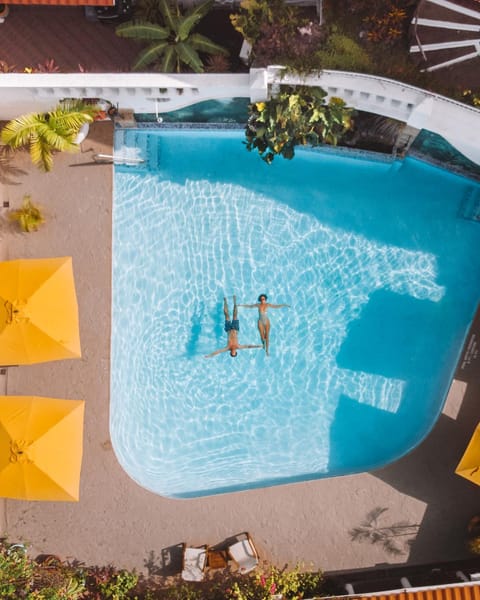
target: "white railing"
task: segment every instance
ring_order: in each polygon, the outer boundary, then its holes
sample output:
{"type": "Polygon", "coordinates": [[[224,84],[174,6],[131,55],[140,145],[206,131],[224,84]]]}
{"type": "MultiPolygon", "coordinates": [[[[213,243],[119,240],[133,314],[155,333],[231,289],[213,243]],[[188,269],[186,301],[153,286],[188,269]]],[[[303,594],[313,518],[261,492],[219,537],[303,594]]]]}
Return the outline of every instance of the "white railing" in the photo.
{"type": "Polygon", "coordinates": [[[480,165],[480,148],[477,133],[480,129],[480,110],[442,96],[396,81],[371,75],[337,71],[324,71],[319,74],[306,77],[286,73],[281,67],[272,66],[265,69],[252,69],[247,74],[146,74],[136,73],[102,74],[83,73],[77,74],[0,74],[0,120],[8,120],[22,114],[49,110],[63,98],[99,98],[109,101],[115,106],[138,113],[168,112],[206,100],[245,97],[255,102],[267,99],[272,91],[282,83],[289,84],[318,85],[327,91],[329,97],[336,96],[344,99],[348,105],[360,110],[374,113],[402,121],[415,128],[427,129],[444,137],[455,147],[474,162],[480,165]]]}

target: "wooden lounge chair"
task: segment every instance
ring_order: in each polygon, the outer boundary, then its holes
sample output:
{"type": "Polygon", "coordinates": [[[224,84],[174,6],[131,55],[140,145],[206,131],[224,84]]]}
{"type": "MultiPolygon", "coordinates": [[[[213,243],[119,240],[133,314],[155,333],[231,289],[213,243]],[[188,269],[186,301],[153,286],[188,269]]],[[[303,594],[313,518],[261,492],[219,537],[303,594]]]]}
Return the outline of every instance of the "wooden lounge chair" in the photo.
{"type": "Polygon", "coordinates": [[[181,574],[182,579],[186,581],[203,581],[205,574],[207,559],[207,546],[205,545],[197,548],[184,545],[183,552],[183,568],[181,574]]]}
{"type": "Polygon", "coordinates": [[[245,574],[256,568],[259,563],[259,558],[254,544],[249,534],[246,532],[237,536],[238,541],[228,547],[228,554],[237,565],[240,573],[245,574]]]}

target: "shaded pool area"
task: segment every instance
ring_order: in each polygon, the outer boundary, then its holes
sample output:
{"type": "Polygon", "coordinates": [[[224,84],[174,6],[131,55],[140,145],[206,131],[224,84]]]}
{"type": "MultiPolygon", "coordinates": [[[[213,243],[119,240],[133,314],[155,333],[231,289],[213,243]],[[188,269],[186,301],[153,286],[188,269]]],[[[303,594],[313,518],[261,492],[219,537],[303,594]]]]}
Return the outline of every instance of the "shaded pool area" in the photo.
{"type": "MultiPolygon", "coordinates": [[[[135,130],[117,133],[117,148],[135,146],[147,162],[139,167],[116,167],[113,224],[113,296],[111,391],[111,438],[119,461],[132,479],[155,493],[175,497],[198,496],[370,470],[397,459],[418,444],[431,429],[443,405],[463,343],[480,296],[480,223],[471,218],[480,199],[480,184],[413,159],[394,162],[326,150],[300,150],[292,162],[277,158],[270,167],[243,148],[241,131],[135,130]],[[230,302],[235,292],[240,303],[254,303],[259,293],[268,293],[270,302],[292,304],[291,308],[272,311],[271,357],[260,350],[242,350],[234,360],[226,353],[207,360],[204,355],[226,344],[222,308],[224,294],[230,302]]],[[[240,308],[240,343],[259,343],[255,311],[240,308]]]]}

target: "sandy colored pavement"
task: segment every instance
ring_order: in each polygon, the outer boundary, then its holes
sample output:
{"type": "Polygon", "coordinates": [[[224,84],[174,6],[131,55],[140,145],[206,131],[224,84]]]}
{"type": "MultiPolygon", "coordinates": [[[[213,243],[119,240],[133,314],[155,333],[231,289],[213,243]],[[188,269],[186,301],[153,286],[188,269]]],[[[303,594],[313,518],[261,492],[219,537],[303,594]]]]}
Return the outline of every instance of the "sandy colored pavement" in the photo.
{"type": "Polygon", "coordinates": [[[248,530],[255,541],[262,557],[279,565],[300,561],[325,570],[351,569],[391,563],[419,563],[467,558],[465,543],[466,522],[480,507],[480,488],[453,474],[455,467],[479,418],[479,385],[455,383],[441,418],[426,441],[407,457],[377,472],[197,499],[171,500],[152,494],[135,484],[118,464],[109,440],[109,359],[111,277],[111,225],[112,165],[89,165],[93,152],[111,153],[112,124],[96,122],[83,146],[83,152],[75,155],[57,155],[53,172],[45,175],[34,169],[26,155],[17,155],[13,164],[22,172],[1,172],[0,203],[8,199],[12,208],[19,205],[24,193],[31,193],[33,201],[44,206],[48,221],[36,234],[19,234],[5,221],[6,209],[0,208],[0,251],[2,258],[72,256],[79,302],[83,358],[14,368],[0,382],[10,394],[32,394],[86,400],[84,454],[79,503],[32,502],[5,500],[0,504],[0,526],[12,541],[24,540],[32,544],[31,554],[51,553],[93,564],[113,564],[160,574],[168,571],[163,550],[185,541],[194,544],[216,544],[233,534],[248,530]],[[386,508],[379,523],[386,528],[400,521],[412,526],[406,535],[393,540],[401,553],[393,556],[382,545],[352,541],[350,532],[376,507],[386,508]]]}

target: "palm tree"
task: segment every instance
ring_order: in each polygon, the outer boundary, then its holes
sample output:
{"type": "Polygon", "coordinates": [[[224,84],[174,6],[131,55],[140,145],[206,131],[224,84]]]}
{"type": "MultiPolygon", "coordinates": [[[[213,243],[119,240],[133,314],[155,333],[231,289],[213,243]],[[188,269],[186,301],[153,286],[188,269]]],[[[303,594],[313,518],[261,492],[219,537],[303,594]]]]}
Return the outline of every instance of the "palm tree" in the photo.
{"type": "Polygon", "coordinates": [[[62,102],[49,113],[33,113],[21,116],[7,123],[1,132],[0,137],[3,143],[14,149],[28,147],[32,161],[36,166],[45,171],[50,171],[53,166],[53,152],[58,151],[75,152],[79,151],[79,145],[75,141],[82,126],[93,121],[98,111],[97,107],[93,105],[87,105],[80,101],[62,102]]]}
{"type": "Polygon", "coordinates": [[[133,70],[139,70],[161,59],[159,66],[160,72],[181,72],[182,64],[188,66],[192,71],[199,73],[203,72],[203,63],[198,53],[227,55],[228,51],[204,36],[193,31],[197,24],[209,11],[213,4],[213,0],[206,0],[197,6],[192,8],[182,15],[177,3],[173,6],[169,4],[168,0],[159,0],[158,6],[163,18],[163,25],[156,24],[148,21],[139,21],[131,23],[124,23],[116,28],[116,33],[121,37],[133,38],[152,42],[146,49],[141,52],[133,66],[133,70]]]}

